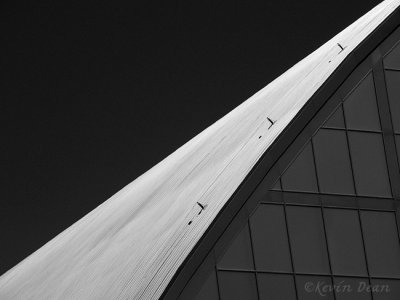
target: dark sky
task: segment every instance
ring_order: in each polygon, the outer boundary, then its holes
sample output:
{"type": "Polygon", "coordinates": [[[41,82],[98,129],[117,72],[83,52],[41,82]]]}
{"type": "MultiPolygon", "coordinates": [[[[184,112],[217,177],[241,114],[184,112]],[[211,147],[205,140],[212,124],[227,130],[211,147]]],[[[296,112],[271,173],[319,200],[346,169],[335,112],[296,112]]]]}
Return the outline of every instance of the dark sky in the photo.
{"type": "Polygon", "coordinates": [[[12,267],[201,131],[227,113],[330,38],[376,5],[380,1],[356,0],[338,0],[332,1],[310,0],[295,1],[291,0],[265,1],[261,4],[249,1],[199,1],[194,5],[186,1],[137,7],[133,1],[77,1],[76,4],[51,0],[25,4],[12,1],[0,4],[0,84],[1,146],[0,255],[0,275],[12,267]]]}

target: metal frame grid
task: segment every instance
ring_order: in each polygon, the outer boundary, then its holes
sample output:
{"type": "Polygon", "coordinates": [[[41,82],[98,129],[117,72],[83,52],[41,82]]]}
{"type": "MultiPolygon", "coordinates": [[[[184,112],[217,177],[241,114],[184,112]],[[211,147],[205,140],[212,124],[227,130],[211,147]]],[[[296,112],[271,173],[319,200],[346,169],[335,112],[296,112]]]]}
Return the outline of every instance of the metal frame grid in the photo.
{"type": "MultiPolygon", "coordinates": [[[[372,286],[372,280],[395,280],[400,282],[400,277],[380,276],[371,276],[369,269],[368,258],[366,252],[365,242],[361,216],[361,212],[366,211],[393,213],[397,224],[399,223],[395,213],[396,209],[388,209],[384,208],[380,209],[353,207],[329,206],[325,206],[321,197],[319,205],[285,203],[280,203],[264,201],[258,205],[275,205],[283,207],[284,211],[287,237],[289,249],[292,272],[283,271],[261,270],[256,267],[254,251],[254,244],[251,224],[249,219],[247,224],[249,229],[252,257],[255,268],[253,269],[242,269],[216,267],[217,274],[220,272],[242,272],[254,274],[257,288],[257,293],[259,298],[258,285],[258,274],[278,274],[291,275],[295,284],[294,285],[294,289],[298,300],[299,296],[296,276],[315,276],[328,278],[334,283],[336,278],[366,279],[372,286]],[[298,272],[295,268],[294,263],[291,237],[289,233],[287,211],[287,207],[296,206],[320,208],[323,222],[323,229],[328,257],[329,269],[329,274],[323,273],[316,273],[298,272]],[[324,212],[325,208],[357,211],[358,217],[358,221],[360,225],[363,249],[363,253],[366,265],[367,276],[357,275],[353,274],[351,275],[332,272],[331,259],[329,249],[328,234],[326,228],[326,220],[324,212]]],[[[396,233],[399,238],[399,245],[400,243],[400,234],[398,228],[396,228],[396,233]]],[[[372,291],[370,291],[371,299],[375,299],[372,291]]],[[[307,194],[303,193],[301,198],[307,197],[307,194]]],[[[336,299],[336,295],[333,291],[333,298],[336,299]]],[[[274,193],[283,194],[286,192],[275,192],[274,193]]],[[[383,201],[379,199],[376,199],[377,203],[383,201]]],[[[222,299],[220,294],[219,297],[222,299]]]]}

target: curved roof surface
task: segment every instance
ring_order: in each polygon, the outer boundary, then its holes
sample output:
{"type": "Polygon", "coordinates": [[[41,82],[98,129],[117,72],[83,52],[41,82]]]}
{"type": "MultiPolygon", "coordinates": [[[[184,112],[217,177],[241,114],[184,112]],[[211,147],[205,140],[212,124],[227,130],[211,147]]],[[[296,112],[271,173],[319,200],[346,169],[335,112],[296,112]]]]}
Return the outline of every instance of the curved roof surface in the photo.
{"type": "Polygon", "coordinates": [[[259,159],[310,98],[354,49],[399,6],[400,0],[386,0],[243,103],[95,209],[6,273],[0,277],[0,299],[155,299],[159,298],[178,268],[214,219],[259,159]],[[200,204],[206,206],[200,215],[200,204]]]}

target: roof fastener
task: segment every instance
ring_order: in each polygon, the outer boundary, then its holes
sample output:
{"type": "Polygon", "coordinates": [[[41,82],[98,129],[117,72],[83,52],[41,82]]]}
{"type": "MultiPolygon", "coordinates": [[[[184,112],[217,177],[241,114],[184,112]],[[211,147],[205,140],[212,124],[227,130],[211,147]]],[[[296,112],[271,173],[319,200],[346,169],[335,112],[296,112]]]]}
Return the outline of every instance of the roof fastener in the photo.
{"type": "Polygon", "coordinates": [[[274,121],[268,117],[267,116],[267,120],[271,123],[269,127],[267,128],[269,129],[274,125],[276,121],[274,121]]]}
{"type": "Polygon", "coordinates": [[[340,51],[341,53],[344,49],[344,47],[339,43],[336,44],[340,47],[341,51],[340,51]]]}
{"type": "Polygon", "coordinates": [[[207,204],[204,205],[199,202],[195,202],[200,206],[201,209],[199,213],[197,214],[200,215],[202,211],[206,209],[207,205],[207,204]]]}

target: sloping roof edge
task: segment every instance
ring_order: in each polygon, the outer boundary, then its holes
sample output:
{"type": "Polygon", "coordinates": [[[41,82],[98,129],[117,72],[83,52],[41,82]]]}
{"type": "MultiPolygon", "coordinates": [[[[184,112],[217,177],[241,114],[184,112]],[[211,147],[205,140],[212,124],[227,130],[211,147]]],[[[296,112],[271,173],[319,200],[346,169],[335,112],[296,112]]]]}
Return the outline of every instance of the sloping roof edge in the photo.
{"type": "Polygon", "coordinates": [[[345,65],[350,59],[357,60],[355,49],[399,6],[400,0],[386,0],[282,75],[248,100],[194,138],[30,256],[12,269],[0,277],[0,298],[6,299],[156,299],[160,297],[178,269],[201,238],[219,214],[233,194],[238,195],[238,188],[248,176],[255,176],[254,165],[261,165],[260,159],[283,132],[287,132],[299,112],[317,92],[325,92],[320,89],[339,67],[353,69],[345,65]],[[200,216],[198,202],[208,206],[200,216]],[[271,128],[269,119],[275,122],[271,128]],[[338,43],[345,48],[340,50],[338,43]]]}
{"type": "MultiPolygon", "coordinates": [[[[332,74],[321,86],[263,155],[217,216],[209,227],[207,231],[196,245],[177,271],[162,295],[162,299],[168,300],[177,298],[194,273],[200,265],[206,258],[218,239],[236,215],[241,214],[244,206],[246,203],[246,210],[251,211],[251,205],[257,206],[255,202],[249,205],[246,201],[255,190],[257,186],[261,185],[265,188],[271,189],[274,181],[264,182],[266,178],[265,174],[272,170],[274,165],[281,155],[302,131],[310,120],[319,110],[358,65],[391,33],[400,26],[400,7],[398,7],[369,35],[348,55],[332,74]]],[[[272,174],[271,178],[278,178],[280,173],[272,174]]]]}

